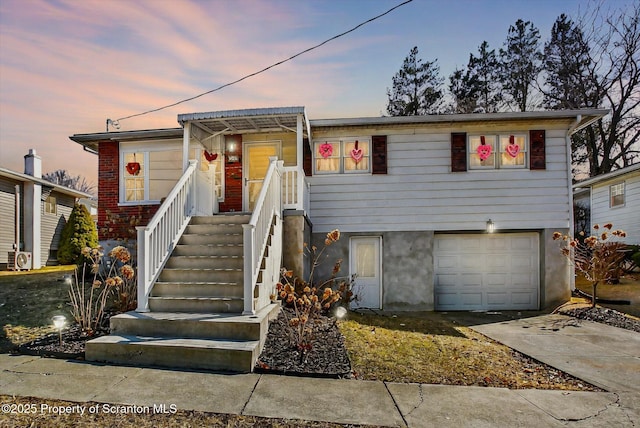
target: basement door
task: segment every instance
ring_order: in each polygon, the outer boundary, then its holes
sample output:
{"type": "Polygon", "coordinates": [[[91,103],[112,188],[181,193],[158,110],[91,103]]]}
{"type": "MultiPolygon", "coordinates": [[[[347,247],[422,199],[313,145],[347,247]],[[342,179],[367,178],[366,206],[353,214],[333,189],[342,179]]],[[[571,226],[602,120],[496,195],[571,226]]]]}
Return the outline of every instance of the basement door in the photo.
{"type": "Polygon", "coordinates": [[[440,311],[457,310],[535,310],[539,308],[540,273],[539,260],[539,239],[537,233],[497,233],[493,234],[446,234],[436,235],[434,239],[434,269],[435,309],[440,311]]]}
{"type": "Polygon", "coordinates": [[[280,142],[262,142],[260,143],[246,143],[243,149],[244,157],[244,185],[243,206],[245,211],[252,212],[254,208],[261,190],[270,162],[269,157],[277,156],[280,160],[280,142]]]}
{"type": "Polygon", "coordinates": [[[350,240],[350,275],[356,274],[356,278],[352,290],[356,298],[351,304],[351,308],[363,308],[382,309],[381,298],[382,293],[381,284],[381,237],[352,237],[350,240]]]}

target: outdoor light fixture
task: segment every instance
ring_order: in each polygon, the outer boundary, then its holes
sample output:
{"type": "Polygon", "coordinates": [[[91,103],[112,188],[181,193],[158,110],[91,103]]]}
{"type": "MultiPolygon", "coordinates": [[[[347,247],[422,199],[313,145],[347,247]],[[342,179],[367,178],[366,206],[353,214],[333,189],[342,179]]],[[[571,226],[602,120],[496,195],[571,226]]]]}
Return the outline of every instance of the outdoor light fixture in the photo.
{"type": "Polygon", "coordinates": [[[342,319],[346,316],[348,311],[347,310],[346,308],[342,306],[338,306],[335,311],[335,315],[337,319],[342,319]]]}
{"type": "Polygon", "coordinates": [[[72,283],[72,275],[68,274],[64,274],[66,275],[63,275],[63,280],[66,285],[71,285],[72,283]]]}
{"type": "Polygon", "coordinates": [[[61,315],[57,315],[52,318],[52,322],[53,322],[55,328],[58,329],[59,333],[60,343],[60,347],[62,344],[62,330],[66,322],[66,320],[65,316],[61,315]]]}
{"type": "Polygon", "coordinates": [[[492,220],[490,218],[486,223],[486,232],[489,233],[493,233],[495,229],[495,226],[492,220]]]}

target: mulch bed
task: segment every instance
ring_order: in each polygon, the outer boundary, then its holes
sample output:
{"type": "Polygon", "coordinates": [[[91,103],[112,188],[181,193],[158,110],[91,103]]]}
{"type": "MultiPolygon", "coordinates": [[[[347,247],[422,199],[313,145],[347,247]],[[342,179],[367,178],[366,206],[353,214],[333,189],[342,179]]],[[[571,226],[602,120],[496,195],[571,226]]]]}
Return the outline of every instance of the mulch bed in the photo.
{"type": "Polygon", "coordinates": [[[68,359],[84,359],[86,341],[94,338],[98,336],[88,337],[78,325],[74,325],[62,331],[62,342],[60,342],[60,337],[59,333],[52,333],[27,343],[18,346],[15,352],[21,354],[68,359]]]}
{"type": "Polygon", "coordinates": [[[343,378],[351,376],[351,365],[344,342],[344,339],[333,319],[323,316],[309,321],[308,325],[312,327],[313,347],[302,354],[290,333],[289,321],[294,315],[291,309],[283,307],[277,318],[270,322],[268,334],[263,351],[258,359],[255,370],[259,373],[266,373],[316,377],[343,378]]]}
{"type": "Polygon", "coordinates": [[[559,312],[566,315],[585,320],[598,322],[640,333],[640,320],[634,319],[616,310],[597,306],[595,308],[589,307],[581,307],[566,309],[561,309],[559,312]]]}

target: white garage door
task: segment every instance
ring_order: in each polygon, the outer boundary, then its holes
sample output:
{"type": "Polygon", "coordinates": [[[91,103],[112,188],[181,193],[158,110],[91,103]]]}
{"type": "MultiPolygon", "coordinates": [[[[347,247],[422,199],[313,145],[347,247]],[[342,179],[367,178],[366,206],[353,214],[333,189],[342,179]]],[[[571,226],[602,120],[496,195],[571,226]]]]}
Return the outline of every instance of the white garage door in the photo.
{"type": "Polygon", "coordinates": [[[497,234],[444,234],[435,236],[434,253],[435,310],[518,310],[539,309],[539,246],[537,233],[511,233],[497,234]]]}

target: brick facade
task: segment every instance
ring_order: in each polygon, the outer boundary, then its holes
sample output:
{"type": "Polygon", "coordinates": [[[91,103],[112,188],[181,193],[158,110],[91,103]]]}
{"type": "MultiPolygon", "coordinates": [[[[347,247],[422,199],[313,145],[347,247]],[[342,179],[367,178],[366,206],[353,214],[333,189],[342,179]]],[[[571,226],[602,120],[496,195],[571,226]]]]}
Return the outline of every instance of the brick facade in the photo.
{"type": "Polygon", "coordinates": [[[115,141],[103,141],[99,143],[98,187],[99,191],[98,200],[98,232],[100,240],[121,239],[136,239],[136,233],[135,226],[141,226],[146,225],[158,209],[159,205],[119,206],[119,143],[115,141]]]}

